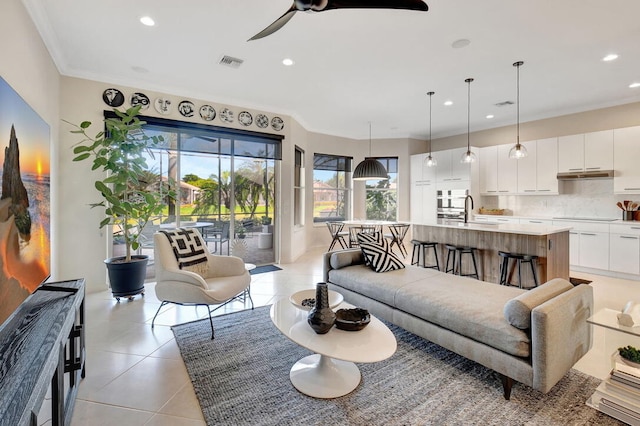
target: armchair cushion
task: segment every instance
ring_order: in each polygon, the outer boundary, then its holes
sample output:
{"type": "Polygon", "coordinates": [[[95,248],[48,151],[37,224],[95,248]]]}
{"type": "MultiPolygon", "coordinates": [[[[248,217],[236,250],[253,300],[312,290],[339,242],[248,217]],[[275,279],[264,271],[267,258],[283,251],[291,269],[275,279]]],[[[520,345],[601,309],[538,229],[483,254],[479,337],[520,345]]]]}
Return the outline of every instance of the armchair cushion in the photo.
{"type": "Polygon", "coordinates": [[[208,269],[207,264],[208,260],[206,246],[198,233],[194,229],[179,228],[169,231],[159,231],[166,236],[170,243],[179,268],[198,273],[201,275],[206,275],[208,269]]]}

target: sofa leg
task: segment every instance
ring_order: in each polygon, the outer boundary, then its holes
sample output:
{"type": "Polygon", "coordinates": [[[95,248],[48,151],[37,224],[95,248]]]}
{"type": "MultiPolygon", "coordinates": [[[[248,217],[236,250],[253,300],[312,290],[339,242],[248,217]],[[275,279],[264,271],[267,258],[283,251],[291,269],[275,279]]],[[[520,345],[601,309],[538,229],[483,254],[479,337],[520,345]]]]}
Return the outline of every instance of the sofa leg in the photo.
{"type": "Polygon", "coordinates": [[[510,378],[504,375],[500,375],[501,377],[502,383],[503,385],[504,397],[506,400],[510,400],[511,388],[512,390],[513,383],[513,379],[510,378]]]}

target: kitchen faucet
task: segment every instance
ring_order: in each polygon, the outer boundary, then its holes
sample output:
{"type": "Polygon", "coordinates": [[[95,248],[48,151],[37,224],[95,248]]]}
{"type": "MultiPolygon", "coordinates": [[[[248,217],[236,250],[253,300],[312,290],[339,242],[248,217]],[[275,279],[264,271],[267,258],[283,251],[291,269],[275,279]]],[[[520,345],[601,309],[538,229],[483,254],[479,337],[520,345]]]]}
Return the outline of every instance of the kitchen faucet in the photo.
{"type": "Polygon", "coordinates": [[[469,211],[467,203],[467,199],[471,201],[471,211],[472,209],[473,211],[474,205],[473,199],[471,195],[467,195],[465,198],[464,207],[464,222],[465,224],[468,223],[468,217],[469,211]]]}

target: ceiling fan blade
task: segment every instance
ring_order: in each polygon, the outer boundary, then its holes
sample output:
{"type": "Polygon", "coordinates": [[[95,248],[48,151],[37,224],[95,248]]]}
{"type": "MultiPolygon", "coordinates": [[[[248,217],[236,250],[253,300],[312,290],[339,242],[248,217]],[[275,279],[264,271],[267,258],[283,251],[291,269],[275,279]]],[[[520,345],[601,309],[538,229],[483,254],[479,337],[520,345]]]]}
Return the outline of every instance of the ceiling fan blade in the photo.
{"type": "Polygon", "coordinates": [[[428,11],[428,6],[423,0],[333,0],[329,0],[327,5],[322,11],[334,9],[355,8],[382,9],[401,9],[421,11],[428,11]]]}
{"type": "Polygon", "coordinates": [[[259,39],[267,36],[279,30],[293,17],[297,10],[294,3],[292,7],[279,18],[263,30],[249,39],[248,41],[259,39]]]}

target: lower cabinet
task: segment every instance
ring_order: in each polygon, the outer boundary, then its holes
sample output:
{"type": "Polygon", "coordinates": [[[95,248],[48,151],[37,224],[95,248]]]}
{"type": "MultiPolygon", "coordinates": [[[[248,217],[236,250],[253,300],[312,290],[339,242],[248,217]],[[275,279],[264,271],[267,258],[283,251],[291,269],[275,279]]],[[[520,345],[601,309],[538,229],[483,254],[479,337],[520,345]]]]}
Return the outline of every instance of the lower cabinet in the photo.
{"type": "Polygon", "coordinates": [[[609,269],[609,236],[608,232],[587,232],[581,231],[579,238],[579,266],[581,266],[605,270],[609,269]]]}
{"type": "Polygon", "coordinates": [[[612,271],[638,275],[640,272],[640,226],[626,225],[616,225],[611,227],[610,240],[610,246],[609,267],[612,271]]]}

